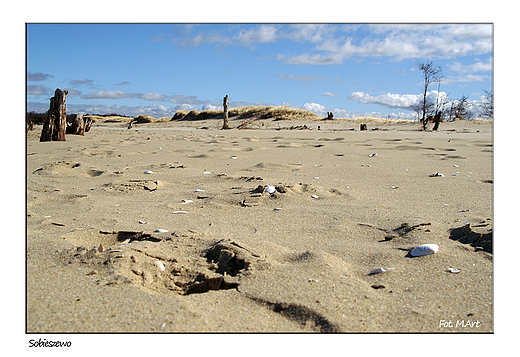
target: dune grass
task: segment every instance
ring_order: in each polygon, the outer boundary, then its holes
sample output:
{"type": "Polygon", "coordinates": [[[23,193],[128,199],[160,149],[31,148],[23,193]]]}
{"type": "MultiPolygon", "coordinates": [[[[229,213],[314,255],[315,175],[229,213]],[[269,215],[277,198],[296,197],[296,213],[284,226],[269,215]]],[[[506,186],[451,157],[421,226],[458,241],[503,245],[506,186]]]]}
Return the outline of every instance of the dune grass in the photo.
{"type": "MultiPolygon", "coordinates": [[[[230,118],[237,117],[236,119],[246,119],[251,118],[281,120],[320,120],[324,118],[309,111],[301,109],[291,108],[284,106],[271,107],[269,106],[243,106],[229,109],[228,114],[230,118]]],[[[223,118],[224,114],[223,108],[218,110],[207,110],[200,112],[196,110],[190,111],[182,110],[177,111],[171,120],[201,120],[214,118],[219,119],[223,118]]]]}

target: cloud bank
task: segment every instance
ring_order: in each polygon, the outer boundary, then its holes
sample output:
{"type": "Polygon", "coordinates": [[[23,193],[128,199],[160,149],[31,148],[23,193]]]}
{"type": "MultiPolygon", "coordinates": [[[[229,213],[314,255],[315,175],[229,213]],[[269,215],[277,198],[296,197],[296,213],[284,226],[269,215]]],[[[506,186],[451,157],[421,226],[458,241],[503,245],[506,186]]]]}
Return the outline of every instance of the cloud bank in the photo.
{"type": "Polygon", "coordinates": [[[171,43],[181,47],[193,47],[208,44],[217,44],[221,46],[237,45],[250,46],[283,41],[314,44],[314,48],[309,52],[297,54],[277,53],[274,58],[287,64],[300,65],[338,65],[351,58],[388,57],[395,61],[401,61],[407,59],[444,58],[453,58],[470,55],[478,55],[492,52],[492,25],[488,24],[387,24],[353,25],[301,24],[299,25],[243,25],[237,34],[232,27],[222,26],[220,31],[215,30],[205,31],[203,27],[192,25],[186,25],[171,34],[162,34],[149,40],[154,41],[171,38],[171,43]]]}

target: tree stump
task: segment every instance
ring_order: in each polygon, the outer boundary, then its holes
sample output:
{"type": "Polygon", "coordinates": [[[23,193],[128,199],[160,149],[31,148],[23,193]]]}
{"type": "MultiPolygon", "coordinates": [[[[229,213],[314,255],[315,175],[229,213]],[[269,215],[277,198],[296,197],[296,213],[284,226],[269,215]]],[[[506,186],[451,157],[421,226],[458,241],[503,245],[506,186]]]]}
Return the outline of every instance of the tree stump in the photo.
{"type": "Polygon", "coordinates": [[[366,124],[360,124],[360,131],[366,131],[367,129],[367,128],[366,124]]]}
{"type": "Polygon", "coordinates": [[[65,135],[66,133],[66,105],[65,103],[68,92],[67,90],[63,91],[61,89],[57,88],[55,92],[55,96],[50,99],[50,106],[47,113],[47,117],[44,123],[40,139],[40,142],[49,141],[66,141],[65,135]]]}
{"type": "Polygon", "coordinates": [[[228,114],[228,95],[226,95],[223,100],[224,112],[224,122],[222,130],[223,129],[230,129],[229,126],[228,119],[229,121],[228,114]]]}
{"type": "Polygon", "coordinates": [[[93,122],[91,118],[90,117],[86,118],[84,116],[85,128],[85,132],[89,132],[91,128],[93,122]]]}
{"type": "Polygon", "coordinates": [[[75,114],[72,120],[72,121],[71,125],[67,126],[66,130],[66,134],[80,135],[84,135],[85,131],[85,121],[82,114],[75,114]]]}

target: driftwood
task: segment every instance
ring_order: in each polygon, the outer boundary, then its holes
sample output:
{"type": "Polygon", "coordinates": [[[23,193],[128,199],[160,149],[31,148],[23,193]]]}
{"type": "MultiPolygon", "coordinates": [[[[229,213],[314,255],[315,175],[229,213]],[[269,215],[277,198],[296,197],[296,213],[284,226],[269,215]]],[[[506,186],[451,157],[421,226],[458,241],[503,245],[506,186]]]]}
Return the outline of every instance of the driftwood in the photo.
{"type": "Polygon", "coordinates": [[[229,128],[228,107],[228,95],[226,95],[223,100],[224,112],[224,122],[222,130],[223,129],[231,129],[229,128]]]}
{"type": "Polygon", "coordinates": [[[44,123],[40,139],[40,142],[49,141],[66,141],[65,137],[66,131],[66,105],[65,103],[68,92],[67,90],[63,91],[57,87],[54,97],[50,98],[50,105],[49,110],[47,113],[47,117],[44,123]]]}
{"type": "Polygon", "coordinates": [[[67,126],[66,130],[66,134],[80,135],[84,135],[85,133],[90,131],[92,123],[92,119],[89,117],[85,117],[84,118],[82,114],[75,114],[73,117],[71,124],[67,126]]]}

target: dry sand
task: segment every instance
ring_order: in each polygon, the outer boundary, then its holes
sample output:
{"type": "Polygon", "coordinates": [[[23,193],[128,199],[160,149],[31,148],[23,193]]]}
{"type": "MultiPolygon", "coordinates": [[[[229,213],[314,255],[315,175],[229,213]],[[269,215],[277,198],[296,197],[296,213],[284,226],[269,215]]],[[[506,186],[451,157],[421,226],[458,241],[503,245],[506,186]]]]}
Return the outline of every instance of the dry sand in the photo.
{"type": "Polygon", "coordinates": [[[86,136],[67,136],[67,142],[39,142],[40,125],[27,137],[27,332],[480,332],[493,332],[493,255],[488,241],[492,227],[493,154],[492,123],[461,121],[441,124],[440,132],[421,132],[416,124],[368,123],[369,131],[359,132],[357,122],[268,122],[260,130],[217,130],[217,121],[138,124],[129,130],[122,123],[95,123],[86,136]],[[438,244],[438,254],[411,258],[409,250],[423,243],[438,244]],[[305,124],[313,130],[274,130],[305,124]],[[268,194],[257,187],[276,186],[276,193],[268,194]],[[373,269],[394,268],[385,273],[368,275],[373,269]],[[438,172],[445,176],[429,177],[438,172]]]}

